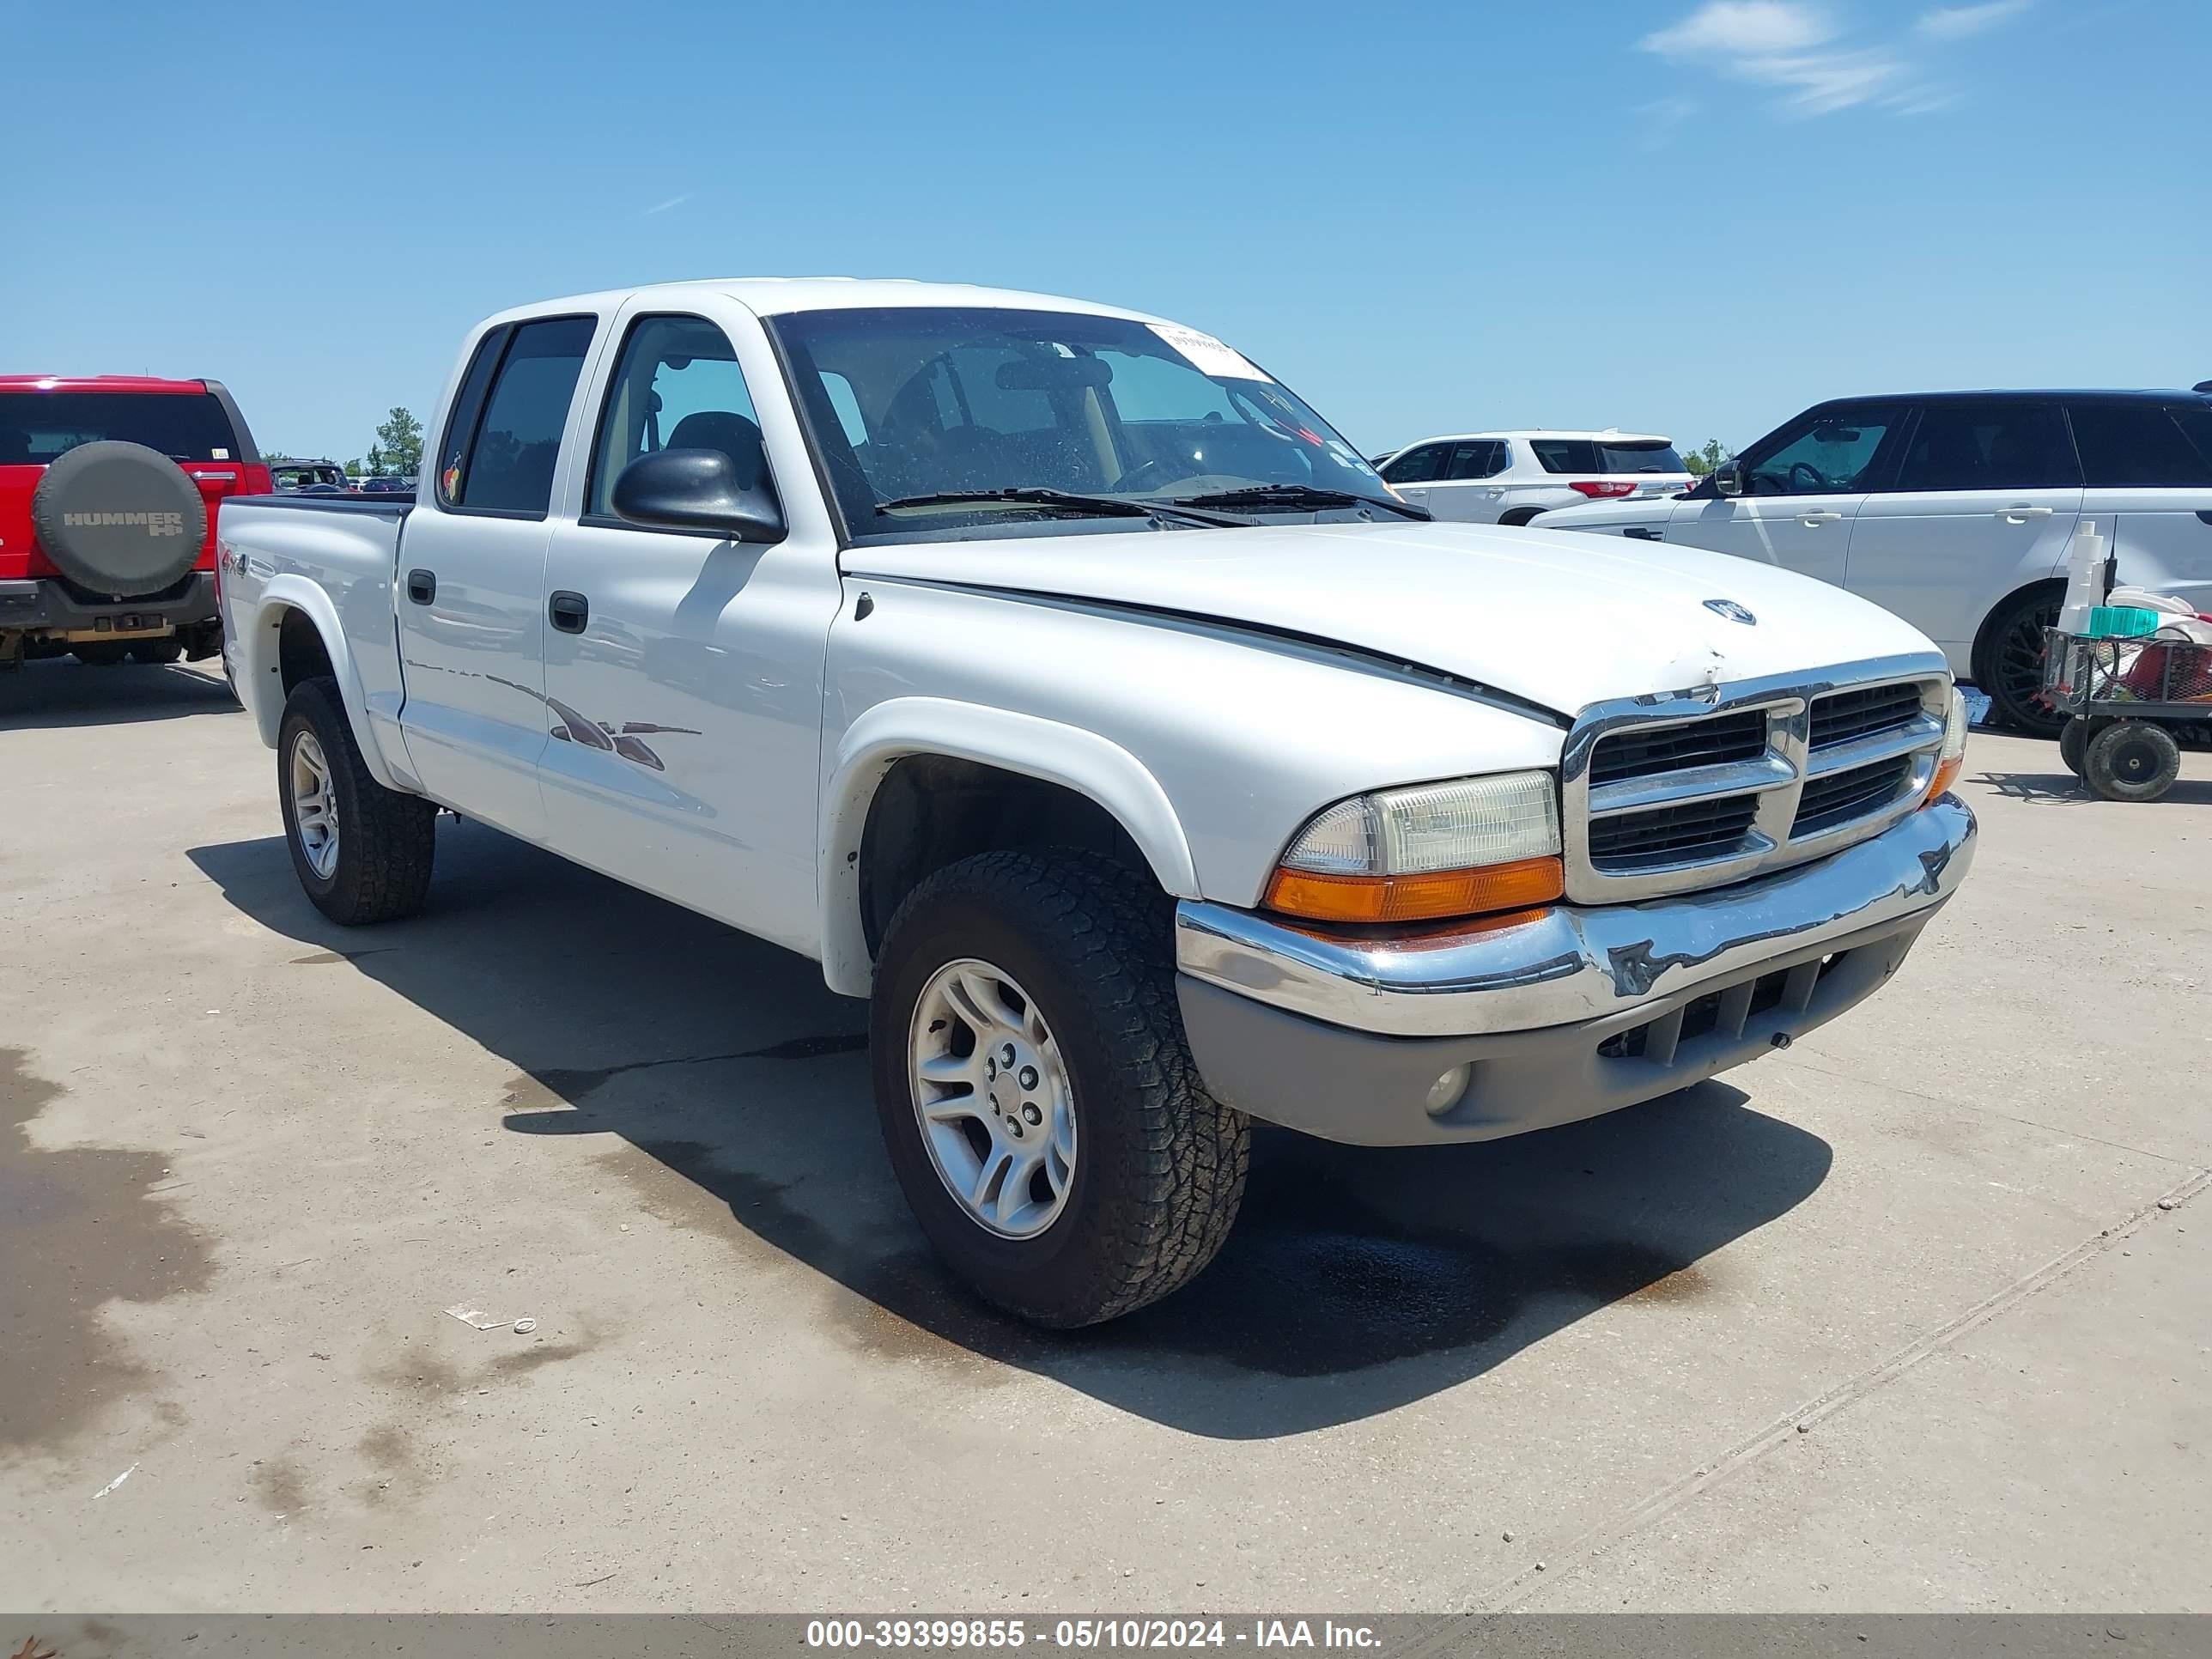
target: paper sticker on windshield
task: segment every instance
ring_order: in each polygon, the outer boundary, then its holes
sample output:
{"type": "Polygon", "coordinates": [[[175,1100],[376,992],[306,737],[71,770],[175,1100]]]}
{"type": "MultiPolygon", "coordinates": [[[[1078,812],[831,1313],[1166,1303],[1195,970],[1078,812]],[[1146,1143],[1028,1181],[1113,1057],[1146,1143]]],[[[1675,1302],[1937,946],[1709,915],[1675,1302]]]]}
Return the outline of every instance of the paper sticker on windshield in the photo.
{"type": "Polygon", "coordinates": [[[1270,378],[1239,354],[1210,335],[1183,326],[1171,324],[1149,325],[1155,335],[1206,376],[1273,383],[1270,378]]]}

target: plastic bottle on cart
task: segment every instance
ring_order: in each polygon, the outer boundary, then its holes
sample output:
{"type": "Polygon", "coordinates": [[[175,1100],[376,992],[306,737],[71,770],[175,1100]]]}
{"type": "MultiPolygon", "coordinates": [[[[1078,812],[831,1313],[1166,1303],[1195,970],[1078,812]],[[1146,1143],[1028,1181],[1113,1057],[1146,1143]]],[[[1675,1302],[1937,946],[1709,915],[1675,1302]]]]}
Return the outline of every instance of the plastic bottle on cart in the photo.
{"type": "Polygon", "coordinates": [[[2090,634],[2092,611],[2105,605],[2112,578],[2112,562],[2106,555],[2106,541],[2097,534],[2094,520],[2082,520],[2077,526],[2069,548],[2067,590],[2058,623],[2061,633],[2081,637],[2090,634]]]}

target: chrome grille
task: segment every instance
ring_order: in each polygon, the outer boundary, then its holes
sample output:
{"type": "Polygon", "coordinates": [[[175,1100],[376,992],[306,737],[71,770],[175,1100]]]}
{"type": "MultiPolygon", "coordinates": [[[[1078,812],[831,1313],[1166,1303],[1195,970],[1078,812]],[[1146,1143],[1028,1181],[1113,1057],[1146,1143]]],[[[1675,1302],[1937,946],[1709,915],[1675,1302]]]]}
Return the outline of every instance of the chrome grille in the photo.
{"type": "Polygon", "coordinates": [[[1600,818],[1590,823],[1589,854],[1594,866],[1609,873],[1667,865],[1689,859],[1722,857],[1740,850],[1751,830],[1756,810],[1756,796],[1735,795],[1600,818]]]}
{"type": "Polygon", "coordinates": [[[1814,700],[1808,738],[1814,750],[1875,733],[1895,730],[1906,725],[1923,711],[1922,689],[1917,684],[1905,683],[1836,693],[1814,700]]]}
{"type": "Polygon", "coordinates": [[[1792,825],[1792,839],[1825,833],[1889,804],[1910,784],[1914,770],[1914,757],[1910,755],[1813,778],[1805,784],[1792,825]]]}
{"type": "Polygon", "coordinates": [[[1741,714],[1689,723],[1676,728],[1661,727],[1628,732],[1602,739],[1596,746],[1589,773],[1593,787],[1699,766],[1751,760],[1764,753],[1768,741],[1766,717],[1759,710],[1748,710],[1741,714]]]}
{"type": "Polygon", "coordinates": [[[1569,898],[1583,902],[1620,902],[1722,884],[1825,854],[1881,831],[1913,805],[1933,775],[1950,685],[1940,657],[1890,659],[1814,674],[1718,685],[1664,698],[1626,700],[1585,709],[1571,732],[1562,764],[1563,829],[1569,898]]]}

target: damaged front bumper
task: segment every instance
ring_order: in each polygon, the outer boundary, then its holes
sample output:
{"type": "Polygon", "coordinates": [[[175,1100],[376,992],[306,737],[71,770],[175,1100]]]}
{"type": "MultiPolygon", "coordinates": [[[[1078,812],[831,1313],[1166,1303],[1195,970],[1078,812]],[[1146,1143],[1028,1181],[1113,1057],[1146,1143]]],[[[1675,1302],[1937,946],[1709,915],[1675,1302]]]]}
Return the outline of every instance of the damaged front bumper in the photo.
{"type": "Polygon", "coordinates": [[[1601,1114],[1680,1088],[1785,1045],[1878,989],[1965,876],[1974,853],[1976,819],[1963,802],[1947,795],[1877,836],[1820,860],[1723,888],[1624,906],[1552,908],[1522,923],[1373,938],[1332,936],[1233,908],[1188,900],[1177,907],[1178,990],[1194,1060],[1215,1097],[1255,1116],[1331,1139],[1368,1145],[1407,1145],[1498,1138],[1601,1114]],[[1465,1082],[1440,1103],[1434,1093],[1462,1066],[1465,1082]]]}

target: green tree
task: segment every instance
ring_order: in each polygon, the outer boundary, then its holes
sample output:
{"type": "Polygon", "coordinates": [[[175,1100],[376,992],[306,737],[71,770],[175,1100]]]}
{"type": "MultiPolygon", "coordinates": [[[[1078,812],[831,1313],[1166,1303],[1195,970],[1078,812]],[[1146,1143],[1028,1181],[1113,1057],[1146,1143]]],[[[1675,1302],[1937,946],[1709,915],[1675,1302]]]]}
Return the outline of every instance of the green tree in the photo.
{"type": "Polygon", "coordinates": [[[1702,448],[1691,452],[1684,457],[1685,466],[1692,475],[1702,477],[1714,471],[1731,457],[1731,453],[1717,437],[1708,440],[1702,448]]]}
{"type": "Polygon", "coordinates": [[[349,477],[359,477],[364,476],[364,466],[362,459],[349,459],[343,465],[343,471],[349,477]]]}
{"type": "Polygon", "coordinates": [[[386,421],[376,429],[377,444],[369,453],[369,464],[374,471],[411,476],[420,473],[422,449],[422,428],[418,420],[404,407],[392,407],[386,421]]]}

